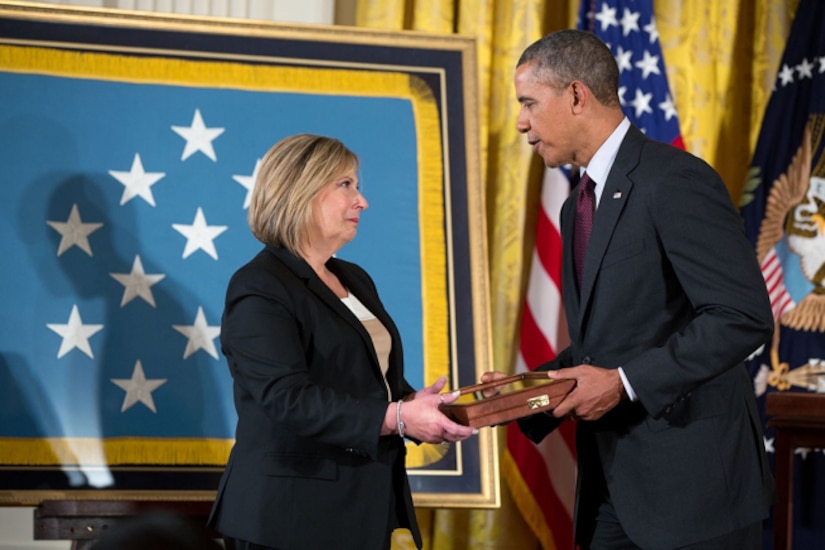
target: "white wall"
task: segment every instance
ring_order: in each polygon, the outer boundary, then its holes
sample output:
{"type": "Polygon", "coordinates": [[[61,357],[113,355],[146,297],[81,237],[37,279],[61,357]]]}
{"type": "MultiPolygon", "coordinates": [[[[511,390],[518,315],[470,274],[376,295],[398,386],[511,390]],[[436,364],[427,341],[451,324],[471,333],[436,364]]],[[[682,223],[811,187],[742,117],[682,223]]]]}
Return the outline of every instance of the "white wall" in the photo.
{"type": "Polygon", "coordinates": [[[33,516],[34,508],[28,507],[16,507],[12,508],[0,507],[0,550],[41,550],[45,549],[62,550],[69,550],[72,544],[68,541],[34,541],[33,534],[33,516]]]}
{"type": "Polygon", "coordinates": [[[320,24],[330,24],[334,23],[335,7],[335,0],[160,0],[34,0],[45,3],[75,6],[96,7],[208,16],[232,17],[289,22],[320,24]]]}
{"type": "MultiPolygon", "coordinates": [[[[354,0],[248,0],[29,0],[62,5],[163,12],[180,14],[244,18],[285,22],[316,24],[351,23],[354,19],[354,0]]],[[[18,507],[10,508],[0,507],[0,550],[67,550],[71,548],[70,541],[35,541],[33,537],[33,507],[18,507]]]]}

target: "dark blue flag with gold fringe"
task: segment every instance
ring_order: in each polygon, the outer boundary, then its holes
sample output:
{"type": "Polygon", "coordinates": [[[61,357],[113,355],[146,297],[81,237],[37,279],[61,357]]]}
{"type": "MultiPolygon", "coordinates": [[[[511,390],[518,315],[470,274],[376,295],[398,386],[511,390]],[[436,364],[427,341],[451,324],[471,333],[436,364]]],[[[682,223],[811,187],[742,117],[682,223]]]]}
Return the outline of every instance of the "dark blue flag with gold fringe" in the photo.
{"type": "MultiPolygon", "coordinates": [[[[741,203],[741,210],[748,236],[754,246],[770,293],[776,325],[774,337],[770,345],[759,351],[748,361],[765,422],[765,399],[771,392],[804,392],[825,393],[825,154],[825,32],[825,3],[817,0],[800,0],[764,118],[741,203]]],[[[793,548],[820,548],[825,532],[825,459],[823,449],[799,448],[794,455],[793,548]]],[[[766,424],[765,443],[771,459],[775,464],[775,431],[766,424]]]]}

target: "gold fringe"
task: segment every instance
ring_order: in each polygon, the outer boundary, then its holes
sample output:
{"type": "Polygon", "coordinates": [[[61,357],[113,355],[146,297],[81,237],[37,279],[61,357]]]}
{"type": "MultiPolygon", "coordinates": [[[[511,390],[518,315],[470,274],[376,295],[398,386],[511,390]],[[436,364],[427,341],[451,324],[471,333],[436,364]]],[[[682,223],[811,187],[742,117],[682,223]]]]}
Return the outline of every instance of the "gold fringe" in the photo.
{"type": "Polygon", "coordinates": [[[103,441],[106,453],[107,463],[112,465],[127,464],[156,464],[226,465],[234,441],[227,439],[173,439],[151,438],[142,439],[132,438],[110,438],[103,441]]]}
{"type": "Polygon", "coordinates": [[[447,193],[444,188],[440,121],[431,89],[420,78],[410,76],[410,92],[418,97],[413,103],[418,147],[417,165],[419,172],[419,220],[421,248],[422,287],[425,325],[424,330],[425,370],[425,384],[429,385],[449,370],[448,341],[449,334],[446,283],[446,267],[445,204],[444,197],[447,193]]]}
{"type": "Polygon", "coordinates": [[[374,97],[397,97],[413,100],[415,94],[411,93],[407,73],[253,65],[241,63],[208,61],[196,61],[170,58],[142,57],[98,53],[65,51],[53,49],[2,45],[0,49],[0,68],[12,72],[31,73],[70,78],[91,78],[141,84],[151,84],[263,91],[307,92],[319,95],[352,95],[374,97]]]}
{"type": "Polygon", "coordinates": [[[418,468],[433,464],[439,461],[445,456],[449,449],[448,447],[442,445],[428,444],[423,444],[417,445],[410,442],[406,442],[407,453],[406,460],[406,464],[407,468],[418,468]]]}
{"type": "MultiPolygon", "coordinates": [[[[409,90],[416,99],[412,102],[417,136],[417,164],[419,172],[419,201],[420,261],[422,280],[424,383],[429,386],[440,376],[449,372],[449,334],[446,283],[446,266],[448,262],[446,255],[445,214],[445,194],[443,171],[440,122],[434,96],[428,85],[420,78],[409,76],[409,90]]],[[[447,450],[441,446],[408,444],[407,466],[411,468],[427,466],[441,460],[447,450]]]]}
{"type": "Polygon", "coordinates": [[[234,441],[225,439],[151,438],[130,438],[92,438],[0,438],[0,445],[5,450],[0,456],[0,464],[5,465],[40,466],[112,466],[129,464],[134,465],[225,465],[234,441]]]}

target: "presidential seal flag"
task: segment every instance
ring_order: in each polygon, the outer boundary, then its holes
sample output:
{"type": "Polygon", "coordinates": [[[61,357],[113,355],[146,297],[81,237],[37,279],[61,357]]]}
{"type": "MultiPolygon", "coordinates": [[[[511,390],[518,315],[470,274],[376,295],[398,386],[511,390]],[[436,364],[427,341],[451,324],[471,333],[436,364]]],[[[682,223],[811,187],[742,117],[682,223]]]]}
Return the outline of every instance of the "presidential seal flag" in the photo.
{"type": "MultiPolygon", "coordinates": [[[[623,111],[630,121],[650,137],[684,149],[677,114],[668,83],[651,0],[615,0],[598,2],[582,0],[578,28],[592,32],[598,36],[610,47],[620,70],[619,95],[623,111]]],[[[564,549],[573,547],[573,517],[576,470],[575,425],[567,421],[537,445],[528,440],[513,423],[507,427],[507,452],[503,459],[502,471],[519,510],[545,549],[564,549]]],[[[552,358],[568,344],[561,296],[561,240],[558,215],[571,186],[568,176],[578,177],[577,170],[547,168],[544,175],[535,244],[522,319],[519,351],[515,372],[532,370],[552,358]]]]}
{"type": "MultiPolygon", "coordinates": [[[[756,352],[748,362],[764,417],[765,397],[771,392],[825,392],[825,32],[825,4],[817,0],[800,0],[760,131],[741,204],[741,210],[748,236],[754,246],[771,298],[776,325],[772,343],[756,352]]],[[[825,532],[825,457],[822,449],[797,449],[795,459],[794,548],[820,548],[825,532]]],[[[768,424],[765,429],[766,449],[773,458],[775,433],[768,424]]]]}

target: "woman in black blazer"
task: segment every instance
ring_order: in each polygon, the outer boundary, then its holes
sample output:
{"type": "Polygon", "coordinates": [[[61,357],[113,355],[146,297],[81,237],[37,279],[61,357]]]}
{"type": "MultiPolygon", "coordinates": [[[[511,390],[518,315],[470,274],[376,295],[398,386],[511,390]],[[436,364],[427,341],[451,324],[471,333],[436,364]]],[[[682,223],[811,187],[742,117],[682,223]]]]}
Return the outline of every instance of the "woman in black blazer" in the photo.
{"type": "Polygon", "coordinates": [[[358,158],[338,140],[301,133],[278,142],[263,159],[247,215],[253,235],[267,246],[234,274],[228,286],[220,339],[234,382],[234,397],[238,418],[235,441],[208,523],[223,534],[228,549],[275,548],[281,550],[344,549],[363,550],[389,548],[393,529],[409,528],[418,547],[422,547],[405,467],[405,437],[418,442],[439,443],[464,440],[478,431],[449,421],[437,408],[456,399],[457,393],[439,394],[446,380],[442,379],[417,393],[404,378],[401,341],[397,328],[382,305],[371,277],[359,266],[332,256],[356,235],[359,218],[368,205],[358,188],[358,158]]]}

